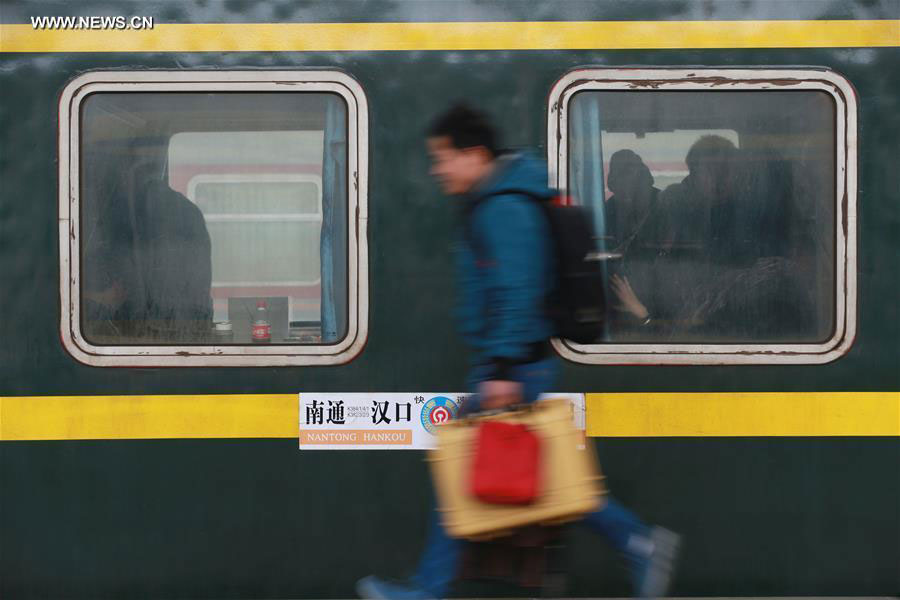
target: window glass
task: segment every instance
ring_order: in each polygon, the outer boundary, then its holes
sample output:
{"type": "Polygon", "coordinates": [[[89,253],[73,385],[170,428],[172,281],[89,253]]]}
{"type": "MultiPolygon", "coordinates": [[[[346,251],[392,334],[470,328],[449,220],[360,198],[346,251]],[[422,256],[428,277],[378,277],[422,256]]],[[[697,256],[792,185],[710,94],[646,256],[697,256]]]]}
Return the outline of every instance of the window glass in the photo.
{"type": "Polygon", "coordinates": [[[828,340],[835,328],[835,105],[830,95],[817,91],[581,91],[572,96],[568,124],[568,191],[578,202],[591,207],[607,276],[609,313],[607,343],[723,343],[816,343],[828,340]]]}
{"type": "Polygon", "coordinates": [[[254,322],[263,318],[263,308],[273,344],[329,344],[339,342],[347,332],[347,110],[342,97],[328,93],[92,93],[81,106],[80,200],[81,268],[81,320],[84,337],[94,345],[251,344],[254,322]]]}

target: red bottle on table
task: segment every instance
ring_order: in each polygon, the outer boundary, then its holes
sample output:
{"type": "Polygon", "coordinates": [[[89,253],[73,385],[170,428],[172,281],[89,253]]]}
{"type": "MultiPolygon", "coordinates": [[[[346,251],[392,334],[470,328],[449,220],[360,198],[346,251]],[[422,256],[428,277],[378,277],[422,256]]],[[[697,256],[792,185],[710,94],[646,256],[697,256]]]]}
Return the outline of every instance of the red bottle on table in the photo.
{"type": "Polygon", "coordinates": [[[271,343],[271,326],[268,315],[267,304],[265,300],[258,300],[254,320],[252,326],[252,341],[255,343],[271,343]]]}

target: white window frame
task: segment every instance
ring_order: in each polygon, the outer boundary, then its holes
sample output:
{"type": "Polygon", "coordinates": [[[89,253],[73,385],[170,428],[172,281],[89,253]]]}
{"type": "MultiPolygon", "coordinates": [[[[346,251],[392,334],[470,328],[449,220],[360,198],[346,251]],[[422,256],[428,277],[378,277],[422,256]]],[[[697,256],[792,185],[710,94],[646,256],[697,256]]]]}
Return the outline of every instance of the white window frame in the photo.
{"type": "Polygon", "coordinates": [[[590,364],[822,364],[835,360],[848,352],[856,336],[857,286],[856,250],[857,242],[857,104],[854,90],[846,78],[828,69],[622,68],[618,69],[580,68],[569,72],[556,82],[550,92],[548,108],[548,160],[550,186],[562,189],[566,187],[568,162],[568,116],[571,99],[577,92],[589,90],[598,91],[703,91],[817,90],[829,93],[836,105],[836,155],[835,260],[835,329],[831,339],[819,344],[614,344],[577,344],[568,340],[554,339],[553,346],[561,356],[574,362],[590,364]]]}
{"type": "Polygon", "coordinates": [[[365,92],[357,81],[345,73],[327,70],[293,71],[94,71],[73,79],[61,93],[59,108],[59,170],[60,334],[64,348],[78,361],[92,366],[109,367],[283,366],[344,364],[362,352],[368,333],[368,252],[367,241],[368,139],[368,107],[365,92]],[[80,182],[79,178],[80,106],[91,93],[137,92],[327,92],[339,94],[347,104],[348,278],[348,320],[346,336],[335,345],[169,345],[115,346],[93,345],[85,339],[80,326],[80,182]]]}

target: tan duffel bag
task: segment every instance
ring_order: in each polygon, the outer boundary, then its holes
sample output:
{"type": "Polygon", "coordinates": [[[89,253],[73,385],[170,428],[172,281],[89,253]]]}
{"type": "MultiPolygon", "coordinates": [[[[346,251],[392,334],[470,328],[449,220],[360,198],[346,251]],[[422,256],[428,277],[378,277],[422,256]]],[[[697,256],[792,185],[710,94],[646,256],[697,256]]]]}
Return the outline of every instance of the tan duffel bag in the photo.
{"type": "Polygon", "coordinates": [[[605,492],[600,471],[591,445],[583,443],[582,433],[573,426],[572,404],[566,399],[548,399],[512,411],[476,416],[447,423],[437,428],[438,445],[428,456],[444,527],[450,536],[471,539],[487,539],[507,534],[519,527],[537,524],[555,524],[576,519],[599,508],[605,492]],[[474,440],[480,423],[486,420],[495,420],[524,425],[534,432],[541,440],[538,498],[530,504],[519,506],[483,503],[470,494],[469,480],[474,453],[474,440]]]}

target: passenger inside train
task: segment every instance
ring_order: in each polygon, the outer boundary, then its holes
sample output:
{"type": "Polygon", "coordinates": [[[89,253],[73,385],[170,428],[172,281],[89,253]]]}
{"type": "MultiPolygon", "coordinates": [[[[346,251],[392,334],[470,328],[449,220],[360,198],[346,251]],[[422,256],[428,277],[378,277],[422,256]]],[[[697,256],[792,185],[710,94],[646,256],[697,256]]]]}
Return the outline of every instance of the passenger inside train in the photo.
{"type": "Polygon", "coordinates": [[[610,287],[617,302],[613,306],[627,317],[610,320],[616,334],[627,339],[640,339],[640,331],[660,339],[689,335],[710,335],[727,326],[732,334],[752,338],[777,336],[809,325],[810,306],[797,282],[802,280],[796,265],[788,254],[791,233],[790,210],[792,191],[787,164],[773,152],[754,154],[739,151],[730,141],[720,136],[706,135],[694,142],[685,158],[689,173],[682,181],[671,185],[658,195],[645,183],[653,178],[634,151],[620,150],[611,157],[607,184],[613,195],[606,202],[606,218],[618,252],[623,253],[622,270],[611,274],[610,287]],[[636,194],[622,194],[623,178],[634,172],[640,173],[645,197],[660,197],[660,202],[651,204],[636,194]],[[631,202],[631,221],[622,217],[622,203],[631,202]],[[751,321],[743,317],[750,310],[759,316],[751,321]],[[629,162],[634,168],[622,167],[629,162]]]}
{"type": "Polygon", "coordinates": [[[648,325],[651,311],[659,320],[667,305],[657,296],[663,286],[658,277],[660,269],[657,263],[664,251],[662,241],[668,237],[662,228],[667,225],[660,212],[659,199],[660,190],[654,186],[654,177],[639,155],[628,149],[616,151],[610,158],[607,184],[612,196],[606,201],[605,208],[607,228],[606,237],[614,255],[621,255],[621,260],[611,265],[610,286],[615,296],[615,311],[611,313],[612,327],[618,332],[638,336],[648,325]]]}
{"type": "Polygon", "coordinates": [[[130,152],[119,156],[113,168],[99,174],[96,218],[86,218],[85,271],[84,287],[85,309],[85,333],[90,338],[124,338],[132,343],[195,342],[208,338],[212,326],[211,281],[211,250],[210,237],[202,214],[196,206],[165,183],[165,158],[142,150],[134,143],[129,145],[130,152]]]}

